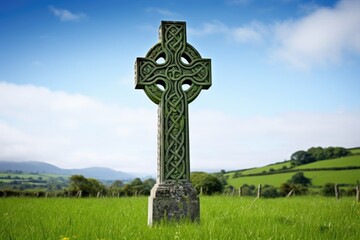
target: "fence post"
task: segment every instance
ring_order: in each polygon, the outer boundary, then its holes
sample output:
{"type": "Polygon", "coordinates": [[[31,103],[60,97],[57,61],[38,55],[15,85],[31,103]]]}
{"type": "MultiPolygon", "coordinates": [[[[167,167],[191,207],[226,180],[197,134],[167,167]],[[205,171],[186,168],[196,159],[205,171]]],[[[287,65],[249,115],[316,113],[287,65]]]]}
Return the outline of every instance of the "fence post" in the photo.
{"type": "Polygon", "coordinates": [[[339,199],[340,196],[339,191],[338,184],[336,184],[334,185],[335,195],[336,199],[339,199]]]}
{"type": "Polygon", "coordinates": [[[242,187],[239,187],[239,197],[242,197],[242,187]]]}
{"type": "Polygon", "coordinates": [[[290,197],[294,192],[295,194],[295,188],[293,188],[287,195],[287,197],[290,197]]]}
{"type": "Polygon", "coordinates": [[[261,184],[258,185],[257,198],[260,198],[261,196],[261,189],[262,191],[261,187],[262,188],[261,184]]]}
{"type": "Polygon", "coordinates": [[[357,181],[356,192],[356,201],[359,202],[360,202],[360,186],[359,181],[357,181]]]}

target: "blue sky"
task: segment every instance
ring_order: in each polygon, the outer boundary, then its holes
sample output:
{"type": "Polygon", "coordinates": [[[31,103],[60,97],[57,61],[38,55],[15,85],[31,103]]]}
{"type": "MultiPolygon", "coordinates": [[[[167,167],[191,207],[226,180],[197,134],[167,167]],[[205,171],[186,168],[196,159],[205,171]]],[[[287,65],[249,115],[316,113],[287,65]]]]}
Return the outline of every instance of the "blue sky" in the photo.
{"type": "Polygon", "coordinates": [[[30,160],[44,161],[66,168],[103,166],[125,171],[155,174],[156,164],[157,107],[148,99],[143,91],[134,89],[134,60],[143,56],[158,40],[158,30],[161,20],[187,21],[187,41],[196,48],[203,57],[212,59],[213,86],[204,92],[190,105],[191,170],[231,170],[259,166],[288,159],[293,152],[315,146],[360,147],[360,0],[320,1],[283,0],[155,1],[90,1],[86,0],[72,1],[0,0],[0,159],[13,161],[30,160]]]}

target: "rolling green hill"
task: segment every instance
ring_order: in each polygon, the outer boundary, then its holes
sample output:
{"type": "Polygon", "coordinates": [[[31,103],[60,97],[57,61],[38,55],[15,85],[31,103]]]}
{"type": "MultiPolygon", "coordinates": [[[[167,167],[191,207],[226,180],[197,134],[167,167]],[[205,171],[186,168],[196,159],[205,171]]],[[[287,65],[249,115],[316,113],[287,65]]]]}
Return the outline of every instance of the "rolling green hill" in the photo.
{"type": "Polygon", "coordinates": [[[234,177],[235,172],[228,173],[228,184],[238,188],[244,184],[252,185],[265,184],[272,185],[279,188],[281,184],[286,182],[295,174],[295,171],[303,171],[305,176],[311,179],[313,186],[318,187],[322,186],[326,183],[334,183],[348,185],[352,185],[359,181],[360,181],[360,148],[351,149],[352,156],[319,161],[303,165],[290,169],[290,163],[289,161],[266,166],[237,172],[241,174],[239,177],[234,177]],[[290,170],[294,172],[277,173],[276,170],[290,170]],[[252,176],[246,176],[252,174],[265,173],[264,175],[252,176]],[[359,167],[359,169],[344,169],[349,167],[359,167]],[[327,168],[337,168],[337,170],[327,170],[327,168]],[[275,171],[271,175],[271,171],[275,171]]]}
{"type": "Polygon", "coordinates": [[[295,169],[299,169],[318,168],[324,168],[341,167],[356,166],[360,166],[360,155],[354,155],[352,156],[344,157],[340,158],[327,160],[319,161],[303,165],[293,168],[295,169]]]}
{"type": "Polygon", "coordinates": [[[353,148],[355,149],[350,149],[351,153],[355,155],[360,154],[360,148],[353,148]]]}
{"type": "Polygon", "coordinates": [[[290,161],[285,162],[281,163],[280,163],[268,165],[263,167],[250,169],[248,170],[241,171],[241,174],[244,175],[252,174],[257,173],[267,172],[271,169],[278,170],[283,168],[284,167],[290,168],[289,167],[291,166],[290,161]]]}
{"type": "MultiPolygon", "coordinates": [[[[313,186],[322,186],[326,183],[351,184],[355,184],[358,179],[360,182],[360,168],[355,170],[348,170],[332,171],[334,170],[326,171],[314,171],[304,172],[304,175],[312,180],[313,186]]],[[[286,182],[295,174],[292,172],[290,173],[282,173],[269,175],[255,176],[244,177],[234,178],[229,178],[228,181],[229,184],[237,188],[245,184],[258,186],[256,185],[260,184],[265,184],[272,185],[276,187],[280,187],[282,183],[286,182]]]]}

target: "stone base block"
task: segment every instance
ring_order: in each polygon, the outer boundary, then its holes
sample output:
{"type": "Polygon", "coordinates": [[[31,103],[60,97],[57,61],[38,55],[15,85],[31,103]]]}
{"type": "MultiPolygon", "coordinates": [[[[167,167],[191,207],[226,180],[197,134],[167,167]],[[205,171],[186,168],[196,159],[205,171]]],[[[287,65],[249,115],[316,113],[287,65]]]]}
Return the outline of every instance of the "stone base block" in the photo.
{"type": "Polygon", "coordinates": [[[190,183],[186,182],[184,183],[158,183],[152,188],[148,203],[148,223],[150,226],[162,220],[177,221],[184,218],[188,219],[192,221],[200,221],[200,203],[195,189],[190,183]]]}

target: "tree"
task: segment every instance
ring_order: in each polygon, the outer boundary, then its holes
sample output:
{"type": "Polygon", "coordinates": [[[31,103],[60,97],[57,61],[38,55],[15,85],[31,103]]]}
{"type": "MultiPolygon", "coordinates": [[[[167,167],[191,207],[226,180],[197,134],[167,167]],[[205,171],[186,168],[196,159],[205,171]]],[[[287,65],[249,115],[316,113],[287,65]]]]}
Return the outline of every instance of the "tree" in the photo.
{"type": "Polygon", "coordinates": [[[149,195],[151,190],[156,183],[156,180],[152,178],[150,178],[143,181],[143,188],[142,195],[149,195]]]}
{"type": "Polygon", "coordinates": [[[89,188],[87,179],[85,177],[81,175],[72,175],[70,178],[70,182],[69,191],[73,192],[84,191],[88,190],[88,188],[89,188]]]}
{"type": "Polygon", "coordinates": [[[308,188],[305,186],[301,184],[285,183],[283,183],[280,187],[280,194],[284,196],[286,196],[293,190],[294,190],[294,194],[299,195],[304,195],[308,192],[308,188]]]}
{"type": "Polygon", "coordinates": [[[296,165],[301,165],[313,162],[316,160],[311,154],[305,151],[301,150],[296,152],[291,155],[291,162],[292,160],[295,164],[296,165]]]}
{"type": "Polygon", "coordinates": [[[69,191],[73,193],[73,195],[80,191],[82,191],[82,196],[87,196],[91,195],[95,197],[98,192],[106,192],[106,188],[105,187],[102,183],[95,179],[91,178],[85,178],[84,176],[80,175],[74,175],[70,177],[70,182],[69,191]]]}
{"type": "Polygon", "coordinates": [[[291,177],[292,178],[288,180],[288,183],[293,184],[300,184],[304,186],[312,185],[311,184],[311,179],[306,177],[305,177],[303,172],[299,172],[295,174],[291,177]]]}
{"type": "Polygon", "coordinates": [[[100,192],[104,194],[106,194],[107,190],[105,186],[99,181],[93,178],[87,178],[88,181],[90,186],[91,192],[91,194],[95,196],[98,192],[100,192]]]}
{"type": "Polygon", "coordinates": [[[114,188],[112,189],[115,189],[121,188],[125,185],[124,184],[121,180],[116,180],[111,184],[110,189],[114,188]]]}
{"type": "Polygon", "coordinates": [[[126,196],[133,196],[134,193],[132,188],[130,184],[125,184],[123,188],[123,192],[124,192],[126,196]]]}
{"type": "Polygon", "coordinates": [[[351,154],[352,153],[348,150],[342,147],[331,147],[325,148],[317,147],[313,147],[309,149],[308,150],[307,152],[312,155],[315,159],[316,160],[321,160],[337,158],[347,156],[351,154]]]}
{"type": "Polygon", "coordinates": [[[307,150],[307,152],[311,154],[316,160],[323,160],[327,157],[325,157],[324,149],[321,147],[313,147],[307,150]]]}
{"type": "Polygon", "coordinates": [[[243,184],[241,187],[242,196],[255,196],[256,194],[256,187],[253,185],[243,184]]]}
{"type": "Polygon", "coordinates": [[[143,183],[141,179],[139,178],[135,178],[130,184],[132,190],[135,195],[137,195],[141,193],[143,189],[143,183]]]}
{"type": "Polygon", "coordinates": [[[333,150],[333,158],[338,158],[350,155],[351,153],[350,151],[344,148],[340,147],[334,147],[333,150]]]}
{"type": "Polygon", "coordinates": [[[287,183],[283,183],[280,187],[280,192],[283,196],[287,196],[293,189],[293,187],[294,189],[293,184],[287,183]]]}
{"type": "Polygon", "coordinates": [[[220,181],[223,186],[227,185],[227,180],[226,176],[221,173],[214,173],[213,175],[220,181]]]}
{"type": "Polygon", "coordinates": [[[265,185],[262,189],[261,196],[265,198],[275,198],[280,196],[280,194],[275,187],[274,187],[270,185],[265,185]]]}
{"type": "Polygon", "coordinates": [[[202,188],[202,193],[206,195],[211,195],[215,193],[221,193],[224,187],[224,186],[218,178],[213,175],[203,172],[193,172],[195,173],[191,173],[191,181],[193,185],[196,189],[198,193],[200,193],[202,188]]]}
{"type": "Polygon", "coordinates": [[[232,178],[238,178],[242,176],[240,175],[242,175],[240,171],[236,171],[232,176],[232,178]]]}
{"type": "Polygon", "coordinates": [[[326,183],[323,187],[321,191],[323,196],[335,196],[335,184],[333,183],[326,183]]]}

